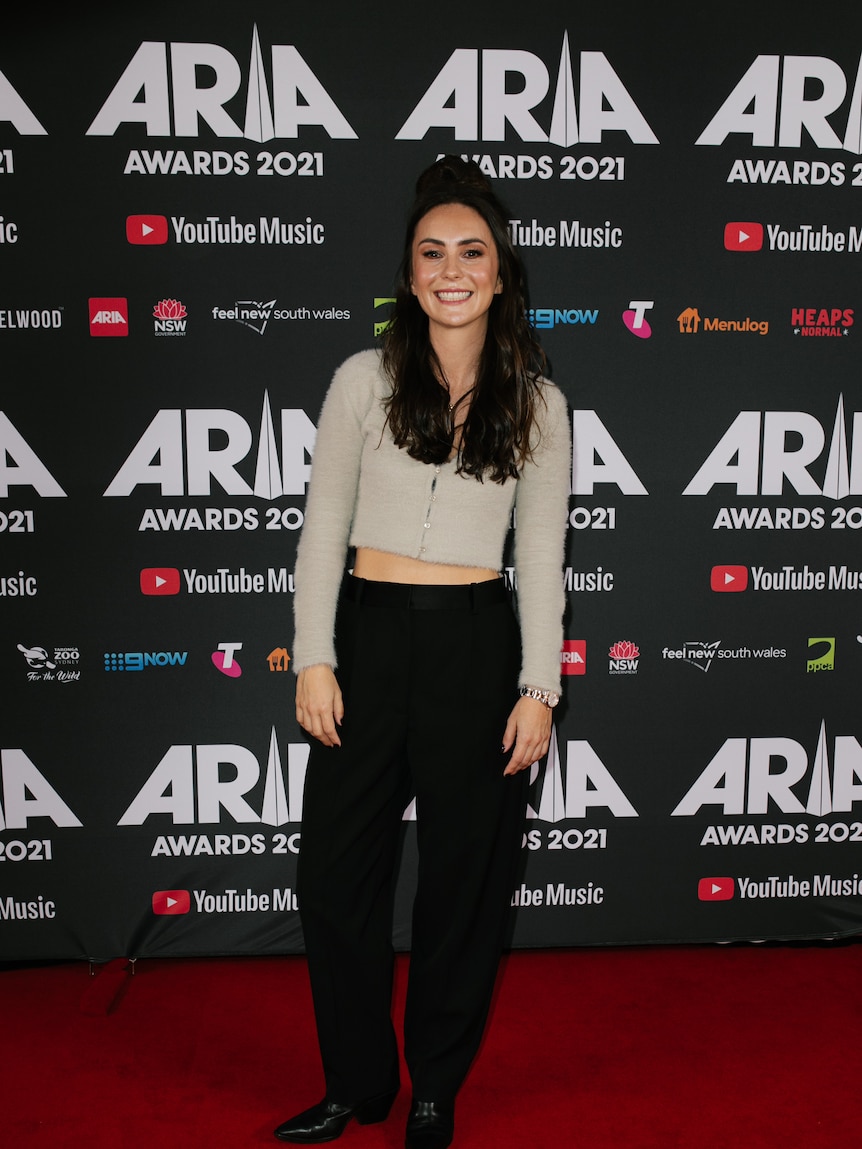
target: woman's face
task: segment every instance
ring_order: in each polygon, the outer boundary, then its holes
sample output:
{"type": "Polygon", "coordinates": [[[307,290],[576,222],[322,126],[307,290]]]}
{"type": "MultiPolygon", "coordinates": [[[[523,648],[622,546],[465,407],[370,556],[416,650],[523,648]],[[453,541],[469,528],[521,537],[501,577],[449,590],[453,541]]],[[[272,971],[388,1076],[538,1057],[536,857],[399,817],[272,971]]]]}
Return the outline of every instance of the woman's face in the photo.
{"type": "Polygon", "coordinates": [[[411,289],[429,320],[429,327],[451,330],[462,329],[485,332],[487,326],[487,314],[495,294],[503,292],[497,249],[490,229],[478,212],[464,204],[452,203],[434,208],[421,218],[415,230],[412,247],[411,289]]]}

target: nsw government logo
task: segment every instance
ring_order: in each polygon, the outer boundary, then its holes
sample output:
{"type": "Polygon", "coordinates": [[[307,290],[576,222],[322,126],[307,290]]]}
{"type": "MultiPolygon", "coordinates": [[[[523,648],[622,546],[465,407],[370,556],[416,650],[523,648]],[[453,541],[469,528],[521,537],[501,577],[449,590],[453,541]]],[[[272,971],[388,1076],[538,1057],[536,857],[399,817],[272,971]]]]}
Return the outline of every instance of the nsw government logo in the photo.
{"type": "Polygon", "coordinates": [[[153,308],[154,326],[154,335],[159,336],[186,336],[187,311],[183,303],[175,299],[162,299],[153,308]]]}
{"type": "Polygon", "coordinates": [[[627,640],[622,640],[614,643],[609,650],[609,674],[619,674],[632,675],[637,673],[640,653],[637,645],[627,640]]]}

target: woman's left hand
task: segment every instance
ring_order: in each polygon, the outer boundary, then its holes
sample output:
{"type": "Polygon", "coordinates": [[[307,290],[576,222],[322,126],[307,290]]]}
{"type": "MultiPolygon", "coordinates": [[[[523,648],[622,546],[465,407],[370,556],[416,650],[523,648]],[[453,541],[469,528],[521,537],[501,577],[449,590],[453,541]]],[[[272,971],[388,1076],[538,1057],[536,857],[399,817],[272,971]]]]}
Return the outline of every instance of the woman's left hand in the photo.
{"type": "Polygon", "coordinates": [[[511,757],[504,771],[504,775],[511,776],[532,765],[547,753],[549,744],[552,721],[552,710],[543,703],[530,697],[520,697],[510,714],[503,737],[503,751],[507,752],[514,747],[511,757]]]}

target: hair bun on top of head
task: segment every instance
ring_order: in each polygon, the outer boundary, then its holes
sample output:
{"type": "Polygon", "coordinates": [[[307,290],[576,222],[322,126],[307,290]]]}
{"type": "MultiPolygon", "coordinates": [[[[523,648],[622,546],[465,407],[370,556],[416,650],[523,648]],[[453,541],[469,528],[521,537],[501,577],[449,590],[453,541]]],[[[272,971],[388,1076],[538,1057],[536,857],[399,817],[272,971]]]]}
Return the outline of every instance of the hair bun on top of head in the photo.
{"type": "Polygon", "coordinates": [[[425,195],[448,190],[456,186],[467,187],[480,192],[493,194],[492,185],[474,160],[465,160],[456,155],[447,155],[437,161],[422,172],[417,181],[416,188],[417,195],[425,195]]]}

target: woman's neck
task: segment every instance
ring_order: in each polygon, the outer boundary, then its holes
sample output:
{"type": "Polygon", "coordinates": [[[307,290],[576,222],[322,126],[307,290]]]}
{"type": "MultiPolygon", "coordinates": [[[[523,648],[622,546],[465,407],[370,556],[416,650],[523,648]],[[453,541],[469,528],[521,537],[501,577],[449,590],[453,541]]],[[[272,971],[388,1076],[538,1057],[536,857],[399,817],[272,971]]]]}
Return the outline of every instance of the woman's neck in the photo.
{"type": "Polygon", "coordinates": [[[479,362],[484,346],[484,331],[481,335],[461,329],[447,330],[430,332],[430,341],[443,374],[443,380],[448,387],[451,404],[455,404],[475,386],[479,362]]]}

